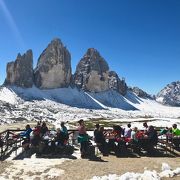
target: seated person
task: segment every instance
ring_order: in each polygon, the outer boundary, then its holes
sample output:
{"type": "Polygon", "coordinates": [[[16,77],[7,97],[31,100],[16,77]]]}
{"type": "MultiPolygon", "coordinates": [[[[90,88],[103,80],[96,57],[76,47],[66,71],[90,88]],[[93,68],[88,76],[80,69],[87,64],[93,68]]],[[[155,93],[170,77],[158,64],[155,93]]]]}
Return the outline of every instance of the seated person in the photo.
{"type": "Polygon", "coordinates": [[[143,140],[141,145],[150,153],[154,150],[154,146],[157,144],[158,140],[157,132],[154,128],[153,126],[149,126],[147,131],[146,134],[145,136],[144,134],[144,140],[143,140]]]}
{"type": "Polygon", "coordinates": [[[100,126],[101,125],[97,124],[95,126],[94,135],[94,139],[96,143],[96,136],[100,128],[100,126]]]}
{"type": "Polygon", "coordinates": [[[100,127],[100,129],[96,131],[95,136],[95,141],[99,149],[103,155],[108,155],[107,142],[106,144],[104,132],[104,127],[100,127]]]}
{"type": "Polygon", "coordinates": [[[41,137],[45,135],[48,131],[48,128],[45,122],[43,122],[41,128],[40,129],[41,137]]]}
{"type": "Polygon", "coordinates": [[[137,137],[138,132],[138,128],[136,127],[134,127],[131,133],[131,137],[132,141],[137,142],[138,142],[138,135],[137,137]]]}
{"type": "Polygon", "coordinates": [[[180,129],[177,128],[177,124],[173,124],[172,129],[172,134],[176,136],[180,136],[180,129]]]}
{"type": "Polygon", "coordinates": [[[144,121],[143,126],[144,134],[146,134],[148,130],[148,126],[149,127],[146,121],[145,123],[144,121]]]}
{"type": "Polygon", "coordinates": [[[173,124],[172,128],[173,140],[172,138],[173,142],[174,146],[175,144],[175,148],[180,148],[180,137],[179,139],[180,135],[180,129],[177,128],[177,124],[173,124]]]}
{"type": "Polygon", "coordinates": [[[20,136],[23,137],[24,137],[30,140],[30,134],[32,131],[32,130],[29,124],[28,125],[27,124],[25,128],[26,130],[25,131],[20,133],[20,136]]]}
{"type": "Polygon", "coordinates": [[[132,130],[131,135],[131,139],[130,143],[132,146],[134,151],[136,152],[140,152],[140,148],[139,139],[141,138],[140,133],[142,132],[139,132],[137,127],[134,127],[132,130]]]}
{"type": "Polygon", "coordinates": [[[31,134],[31,144],[34,146],[38,146],[41,140],[40,134],[41,130],[41,127],[40,126],[36,126],[33,130],[31,134]]]}
{"type": "Polygon", "coordinates": [[[27,125],[26,126],[26,130],[25,131],[20,133],[20,137],[21,137],[25,140],[22,142],[22,146],[25,148],[23,149],[28,149],[29,148],[30,138],[30,134],[32,131],[32,130],[29,124],[27,125]]]}
{"type": "Polygon", "coordinates": [[[132,129],[131,128],[131,124],[127,124],[127,128],[124,129],[124,137],[129,138],[131,138],[131,133],[132,129]]]}
{"type": "Polygon", "coordinates": [[[69,136],[68,132],[67,127],[66,127],[64,122],[61,122],[61,129],[60,129],[63,134],[64,132],[64,134],[66,142],[69,138],[69,136]]]}
{"type": "Polygon", "coordinates": [[[66,136],[65,133],[60,130],[60,128],[57,129],[57,135],[56,133],[55,139],[56,145],[60,145],[61,146],[65,145],[66,136]]]}
{"type": "Polygon", "coordinates": [[[113,125],[113,131],[111,133],[113,136],[113,138],[109,139],[108,145],[109,151],[114,151],[117,156],[119,156],[125,153],[126,151],[126,143],[125,138],[121,135],[123,134],[123,130],[119,125],[115,125],[114,127],[113,125]]]}

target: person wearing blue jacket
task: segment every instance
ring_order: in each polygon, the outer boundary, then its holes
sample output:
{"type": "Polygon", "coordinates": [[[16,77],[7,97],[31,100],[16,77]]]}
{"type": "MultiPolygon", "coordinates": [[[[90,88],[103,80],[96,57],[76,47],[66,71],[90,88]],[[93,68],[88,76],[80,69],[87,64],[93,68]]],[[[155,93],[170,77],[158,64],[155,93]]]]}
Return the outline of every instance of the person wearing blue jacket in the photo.
{"type": "Polygon", "coordinates": [[[26,139],[30,140],[30,134],[32,131],[32,130],[29,124],[26,125],[26,130],[25,131],[20,133],[20,136],[23,137],[28,138],[26,139]]]}

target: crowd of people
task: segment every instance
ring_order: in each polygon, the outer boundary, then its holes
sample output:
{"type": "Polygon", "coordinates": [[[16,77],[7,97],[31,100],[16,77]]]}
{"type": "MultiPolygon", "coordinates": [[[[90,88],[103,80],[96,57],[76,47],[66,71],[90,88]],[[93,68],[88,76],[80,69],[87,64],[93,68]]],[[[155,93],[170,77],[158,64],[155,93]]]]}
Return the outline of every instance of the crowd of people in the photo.
{"type": "MultiPolygon", "coordinates": [[[[84,158],[88,153],[90,145],[90,139],[93,139],[100,152],[105,156],[108,156],[111,151],[114,151],[118,155],[125,153],[127,151],[127,147],[130,146],[136,151],[140,151],[142,149],[146,150],[149,154],[153,152],[154,148],[158,141],[158,136],[162,136],[164,135],[169,139],[173,137],[180,136],[180,129],[177,128],[177,124],[173,124],[170,128],[167,127],[163,129],[158,133],[156,129],[152,125],[148,126],[146,122],[143,123],[143,129],[139,130],[136,126],[132,128],[129,122],[125,128],[119,125],[115,125],[110,129],[104,129],[104,127],[97,123],[95,126],[93,137],[90,137],[87,132],[85,124],[83,120],[81,120],[77,123],[79,124],[77,129],[78,131],[78,143],[80,143],[80,147],[81,157],[84,158]]],[[[32,129],[29,124],[25,126],[25,131],[24,131],[17,135],[23,139],[23,144],[24,149],[28,149],[30,146],[38,146],[43,140],[47,145],[52,147],[52,150],[56,146],[65,146],[68,142],[69,136],[67,128],[64,122],[61,122],[60,128],[55,131],[49,130],[45,122],[38,122],[36,126],[32,129]]],[[[172,142],[174,143],[175,147],[179,147],[180,138],[176,139],[172,142]]],[[[0,146],[3,146],[3,142],[0,138],[0,146]]]]}
{"type": "MultiPolygon", "coordinates": [[[[159,136],[170,133],[172,137],[173,136],[180,136],[180,131],[177,127],[177,124],[173,124],[172,128],[168,128],[162,129],[159,134],[156,129],[152,125],[148,126],[148,125],[145,121],[143,124],[143,129],[139,131],[137,127],[135,127],[131,128],[131,123],[127,124],[127,127],[124,128],[118,125],[114,125],[112,129],[113,130],[105,130],[103,126],[101,126],[98,124],[95,125],[94,134],[94,140],[99,150],[104,156],[108,156],[108,154],[112,151],[113,151],[118,155],[125,153],[127,151],[127,147],[129,146],[133,147],[134,150],[140,152],[141,148],[145,150],[150,154],[154,152],[154,146],[156,146],[158,142],[158,136],[159,136]]],[[[88,136],[86,130],[85,125],[83,120],[80,120],[79,123],[78,131],[79,131],[78,141],[81,145],[81,157],[84,157],[88,148],[88,136]]],[[[180,141],[179,137],[176,144],[174,140],[174,145],[179,147],[179,139],[180,141]]]]}
{"type": "Polygon", "coordinates": [[[24,148],[24,149],[28,149],[30,145],[33,146],[37,146],[42,142],[46,142],[48,145],[53,146],[62,146],[66,144],[68,139],[68,131],[66,127],[64,122],[61,122],[61,127],[54,131],[49,130],[46,124],[46,122],[38,122],[36,126],[32,129],[29,124],[25,126],[26,130],[20,133],[19,136],[24,140],[22,144],[24,148]]]}

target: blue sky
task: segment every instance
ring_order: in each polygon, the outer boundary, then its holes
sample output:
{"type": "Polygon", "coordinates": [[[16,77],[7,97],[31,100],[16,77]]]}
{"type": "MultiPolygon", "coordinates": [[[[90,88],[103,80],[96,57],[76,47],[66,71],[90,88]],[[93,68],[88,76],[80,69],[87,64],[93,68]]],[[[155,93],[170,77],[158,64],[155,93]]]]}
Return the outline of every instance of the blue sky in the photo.
{"type": "Polygon", "coordinates": [[[71,54],[72,58],[72,65],[73,73],[78,62],[85,53],[88,47],[92,47],[96,48],[109,64],[110,68],[118,73],[120,77],[125,77],[127,84],[131,86],[137,86],[143,89],[149,93],[155,94],[167,84],[173,81],[180,80],[180,0],[17,0],[0,0],[0,84],[3,84],[6,74],[6,63],[15,59],[18,52],[23,53],[28,49],[32,49],[34,54],[34,66],[36,65],[39,55],[51,40],[56,37],[59,37],[67,47],[71,54]]]}

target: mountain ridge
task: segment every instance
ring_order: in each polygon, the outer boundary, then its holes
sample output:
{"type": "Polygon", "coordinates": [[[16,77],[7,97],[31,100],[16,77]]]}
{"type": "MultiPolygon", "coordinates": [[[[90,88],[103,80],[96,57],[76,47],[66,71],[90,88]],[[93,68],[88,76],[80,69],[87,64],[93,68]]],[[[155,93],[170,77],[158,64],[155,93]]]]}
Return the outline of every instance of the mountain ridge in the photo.
{"type": "Polygon", "coordinates": [[[164,87],[157,95],[156,98],[157,101],[163,104],[167,105],[176,106],[180,106],[180,81],[174,81],[176,82],[172,82],[164,87]]]}
{"type": "Polygon", "coordinates": [[[125,95],[127,90],[127,86],[124,80],[122,80],[118,77],[117,73],[109,70],[109,66],[105,60],[95,48],[89,48],[85,54],[81,59],[76,68],[76,72],[72,75],[71,59],[71,55],[67,48],[63,44],[61,40],[56,38],[50,42],[40,55],[36,66],[33,70],[33,57],[32,50],[28,50],[22,57],[19,53],[15,61],[7,64],[6,72],[7,74],[4,85],[13,85],[25,88],[30,88],[34,85],[40,89],[48,89],[63,88],[71,86],[74,86],[85,91],[92,92],[101,92],[112,89],[118,92],[123,95],[125,95]]]}

